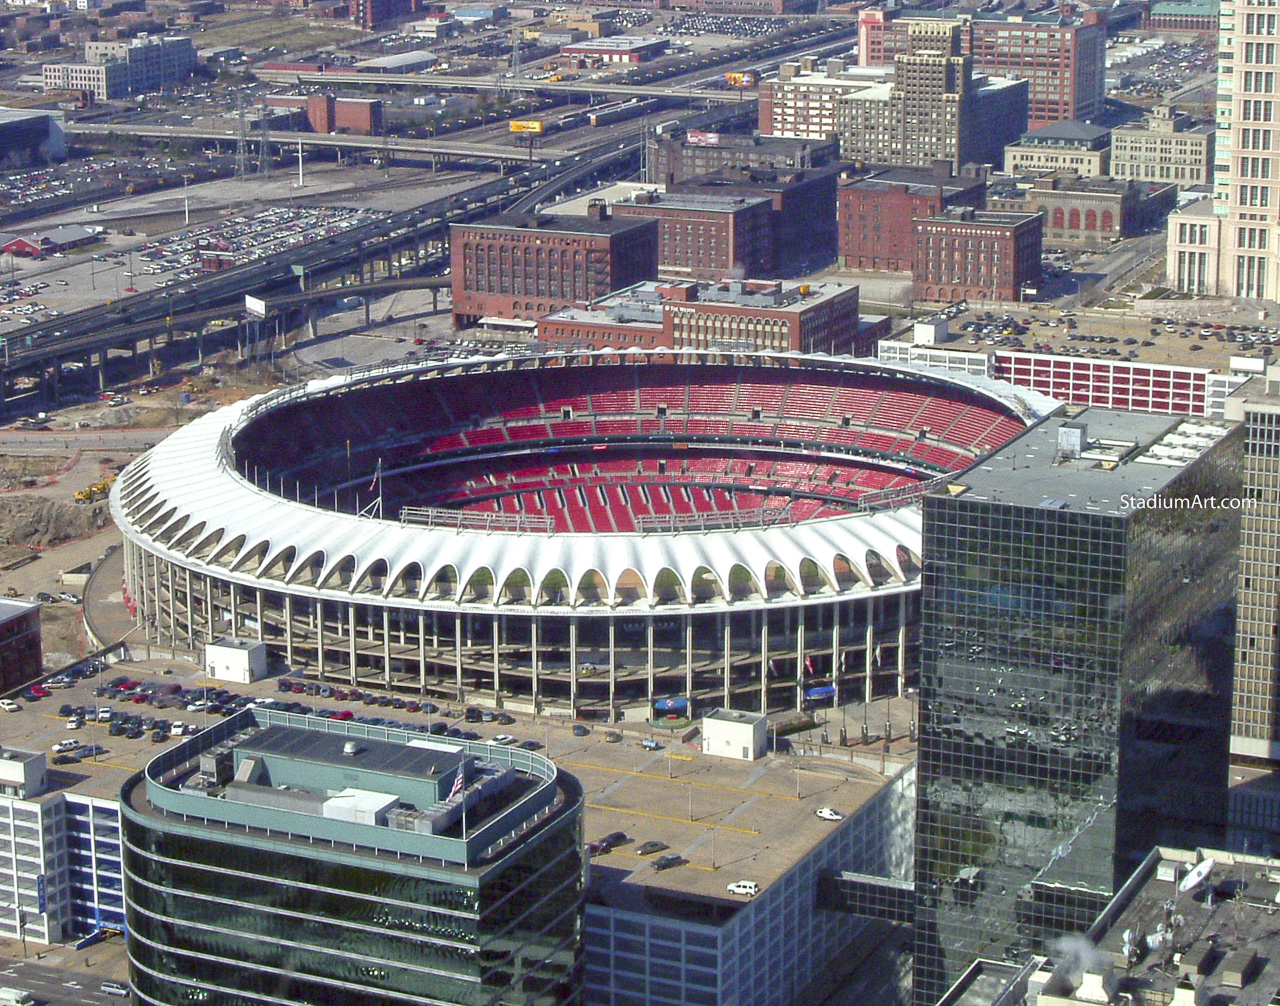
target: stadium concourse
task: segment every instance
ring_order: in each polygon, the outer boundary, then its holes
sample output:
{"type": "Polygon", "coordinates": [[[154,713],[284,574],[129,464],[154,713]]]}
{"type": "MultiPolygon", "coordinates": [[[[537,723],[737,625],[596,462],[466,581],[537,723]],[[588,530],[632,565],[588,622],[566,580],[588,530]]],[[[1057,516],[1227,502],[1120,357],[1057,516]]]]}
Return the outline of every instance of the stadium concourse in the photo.
{"type": "Polygon", "coordinates": [[[921,536],[919,498],[1058,407],[1050,398],[987,379],[822,356],[629,350],[397,364],[350,372],[229,406],[178,431],[127,468],[112,493],[112,512],[125,533],[125,596],[152,643],[193,652],[215,635],[264,640],[280,658],[322,679],[439,698],[603,719],[649,717],[657,702],[771,711],[898,689],[915,667],[921,536]]]}

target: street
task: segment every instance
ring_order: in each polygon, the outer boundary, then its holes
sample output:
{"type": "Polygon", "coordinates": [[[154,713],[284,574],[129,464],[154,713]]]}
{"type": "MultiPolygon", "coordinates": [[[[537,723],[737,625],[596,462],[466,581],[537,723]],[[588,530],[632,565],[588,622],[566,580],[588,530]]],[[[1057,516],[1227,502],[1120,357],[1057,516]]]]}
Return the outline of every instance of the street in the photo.
{"type": "Polygon", "coordinates": [[[16,961],[0,972],[0,985],[28,990],[33,994],[37,1002],[51,1006],[77,1006],[87,1004],[119,1003],[123,998],[106,995],[99,990],[100,982],[111,975],[50,966],[34,961],[16,961]]]}

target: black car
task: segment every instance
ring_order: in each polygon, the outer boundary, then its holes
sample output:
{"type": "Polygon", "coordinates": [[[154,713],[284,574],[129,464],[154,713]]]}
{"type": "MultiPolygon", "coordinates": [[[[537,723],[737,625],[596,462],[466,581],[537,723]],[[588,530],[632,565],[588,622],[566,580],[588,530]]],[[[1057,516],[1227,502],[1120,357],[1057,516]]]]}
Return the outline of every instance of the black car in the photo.
{"type": "Polygon", "coordinates": [[[481,735],[474,731],[462,731],[460,734],[460,739],[471,741],[475,741],[480,739],[481,735]]]}
{"type": "Polygon", "coordinates": [[[58,715],[62,718],[67,718],[71,716],[75,713],[75,707],[70,704],[64,703],[59,708],[58,715]]]}
{"type": "Polygon", "coordinates": [[[518,745],[522,749],[530,751],[535,751],[539,750],[543,747],[542,743],[535,740],[525,740],[518,745]]]}
{"type": "Polygon", "coordinates": [[[572,729],[573,735],[577,737],[584,737],[589,735],[590,731],[588,727],[577,722],[572,729]]]}
{"type": "Polygon", "coordinates": [[[155,730],[151,733],[151,743],[162,743],[168,740],[169,736],[167,731],[155,730]]]}
{"type": "Polygon", "coordinates": [[[469,707],[465,709],[464,718],[467,723],[478,723],[482,722],[483,716],[482,712],[479,708],[473,707],[469,707]]]}
{"type": "Polygon", "coordinates": [[[108,728],[108,734],[111,736],[122,736],[127,732],[127,728],[123,722],[119,721],[113,721],[108,728]]]}
{"type": "Polygon", "coordinates": [[[446,734],[449,729],[449,725],[443,721],[436,721],[430,724],[429,731],[432,734],[446,734]]]}
{"type": "Polygon", "coordinates": [[[52,759],[52,764],[57,766],[75,764],[79,763],[80,759],[76,754],[63,753],[56,756],[52,759]]]}
{"type": "Polygon", "coordinates": [[[687,861],[681,855],[674,853],[669,853],[661,856],[652,862],[653,869],[660,871],[676,867],[682,865],[687,861]]]}
{"type": "Polygon", "coordinates": [[[277,688],[278,692],[285,693],[291,692],[292,688],[290,680],[283,678],[277,680],[277,688]]]}
{"type": "Polygon", "coordinates": [[[439,707],[435,704],[429,701],[421,701],[419,704],[419,710],[425,713],[432,714],[439,712],[439,707]]]}
{"type": "Polygon", "coordinates": [[[168,733],[170,729],[170,721],[166,719],[158,719],[154,721],[153,727],[156,731],[161,732],[168,733]]]}
{"type": "Polygon", "coordinates": [[[606,835],[601,841],[601,843],[612,849],[624,844],[628,841],[628,837],[625,832],[618,831],[606,835]]]}
{"type": "Polygon", "coordinates": [[[502,712],[495,717],[497,723],[504,725],[512,725],[516,722],[515,718],[508,713],[502,712]]]}
{"type": "Polygon", "coordinates": [[[129,729],[125,735],[127,739],[135,740],[143,738],[145,736],[145,732],[139,725],[129,729]]]}

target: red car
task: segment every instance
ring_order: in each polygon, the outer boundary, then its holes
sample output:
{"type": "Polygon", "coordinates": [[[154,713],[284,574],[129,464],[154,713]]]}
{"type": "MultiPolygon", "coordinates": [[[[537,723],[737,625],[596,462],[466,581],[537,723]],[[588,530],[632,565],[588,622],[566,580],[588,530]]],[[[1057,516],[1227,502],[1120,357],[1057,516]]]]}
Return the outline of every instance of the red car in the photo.
{"type": "Polygon", "coordinates": [[[52,693],[51,691],[42,685],[37,684],[30,687],[30,691],[35,695],[39,697],[49,697],[52,693]]]}
{"type": "Polygon", "coordinates": [[[349,710],[338,710],[333,714],[333,718],[342,721],[352,720],[354,714],[349,710]]]}

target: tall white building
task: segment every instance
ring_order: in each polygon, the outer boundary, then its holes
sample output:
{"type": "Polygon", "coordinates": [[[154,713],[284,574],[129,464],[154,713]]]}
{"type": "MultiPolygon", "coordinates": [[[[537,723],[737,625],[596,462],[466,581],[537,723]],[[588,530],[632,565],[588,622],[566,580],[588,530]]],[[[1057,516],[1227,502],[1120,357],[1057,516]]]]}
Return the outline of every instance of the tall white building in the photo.
{"type": "Polygon", "coordinates": [[[1167,273],[1170,283],[1187,293],[1273,300],[1280,295],[1280,127],[1280,93],[1277,88],[1280,14],[1262,0],[1221,0],[1214,190],[1210,207],[1197,202],[1170,215],[1167,236],[1167,273]]]}

